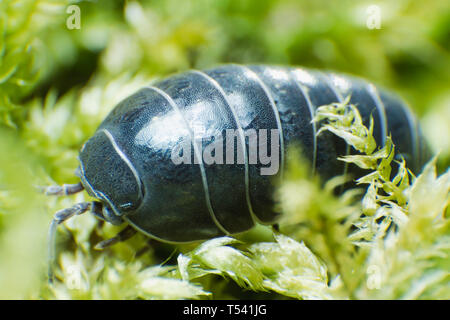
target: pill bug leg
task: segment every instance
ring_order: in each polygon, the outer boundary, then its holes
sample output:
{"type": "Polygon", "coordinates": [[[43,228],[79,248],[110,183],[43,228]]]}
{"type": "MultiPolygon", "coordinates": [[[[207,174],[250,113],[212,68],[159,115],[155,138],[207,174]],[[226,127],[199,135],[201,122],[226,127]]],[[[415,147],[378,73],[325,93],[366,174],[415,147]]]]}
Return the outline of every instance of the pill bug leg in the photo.
{"type": "Polygon", "coordinates": [[[84,202],[73,205],[72,207],[63,209],[55,213],[54,217],[50,225],[48,236],[49,240],[48,245],[48,265],[49,267],[48,272],[49,282],[52,283],[53,281],[53,267],[55,260],[56,243],[55,240],[56,230],[59,224],[60,224],[72,217],[76,215],[80,215],[84,213],[92,208],[96,202],[84,202]]]}
{"type": "Polygon", "coordinates": [[[115,236],[109,239],[97,243],[94,249],[98,250],[102,250],[119,242],[121,242],[125,241],[129,239],[137,233],[137,231],[133,228],[131,226],[127,226],[115,236]]]}
{"type": "Polygon", "coordinates": [[[136,252],[135,257],[136,259],[139,258],[150,251],[152,251],[153,257],[157,259],[161,259],[160,266],[162,266],[172,261],[175,256],[175,261],[172,263],[177,263],[176,252],[180,252],[178,247],[175,246],[170,252],[170,254],[167,254],[168,250],[167,246],[163,242],[157,241],[159,240],[149,238],[144,246],[136,252]]]}
{"type": "Polygon", "coordinates": [[[152,248],[161,244],[162,243],[154,239],[149,238],[144,246],[136,252],[135,257],[138,258],[145,254],[152,249],[152,248]]]}
{"type": "Polygon", "coordinates": [[[73,184],[65,184],[61,186],[55,186],[41,187],[39,188],[41,192],[42,192],[46,195],[56,195],[54,196],[72,195],[82,191],[84,188],[82,184],[81,183],[73,184]]]}

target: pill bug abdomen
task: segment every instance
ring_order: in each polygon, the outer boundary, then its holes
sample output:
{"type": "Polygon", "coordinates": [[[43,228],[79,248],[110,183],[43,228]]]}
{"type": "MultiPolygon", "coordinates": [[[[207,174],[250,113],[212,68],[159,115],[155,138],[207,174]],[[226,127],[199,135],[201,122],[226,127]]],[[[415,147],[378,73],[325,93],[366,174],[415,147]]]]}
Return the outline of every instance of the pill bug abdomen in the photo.
{"type": "Polygon", "coordinates": [[[369,127],[370,117],[374,119],[374,136],[379,146],[383,146],[390,133],[400,156],[404,157],[413,171],[417,173],[429,156],[416,118],[399,98],[361,79],[299,68],[260,66],[226,65],[203,71],[190,71],[173,76],[142,89],[119,104],[98,128],[111,134],[117,146],[135,167],[142,185],[142,204],[124,219],[137,229],[157,239],[175,242],[186,242],[246,231],[256,223],[273,224],[278,217],[273,210],[273,178],[282,176],[287,153],[293,145],[299,145],[306,159],[311,162],[311,168],[325,179],[354,170],[336,158],[349,153],[349,148],[340,138],[326,133],[317,137],[317,125],[311,121],[318,106],[342,101],[349,95],[361,114],[365,125],[369,127]],[[260,161],[262,153],[270,162],[260,161]]]}

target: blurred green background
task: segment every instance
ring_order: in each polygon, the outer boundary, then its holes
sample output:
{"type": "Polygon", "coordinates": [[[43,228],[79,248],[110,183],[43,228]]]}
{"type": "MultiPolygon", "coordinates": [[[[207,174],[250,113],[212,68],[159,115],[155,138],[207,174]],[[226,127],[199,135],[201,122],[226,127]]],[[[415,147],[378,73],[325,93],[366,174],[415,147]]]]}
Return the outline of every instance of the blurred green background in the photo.
{"type": "Polygon", "coordinates": [[[190,68],[204,68],[227,62],[281,64],[334,70],[363,77],[400,94],[420,116],[426,136],[435,151],[440,151],[440,170],[448,169],[450,156],[450,2],[445,0],[422,1],[402,0],[398,1],[250,0],[160,0],[138,1],[97,0],[86,1],[39,0],[5,0],[0,2],[0,292],[0,298],[40,298],[45,275],[45,237],[52,210],[61,206],[61,202],[34,194],[33,185],[76,182],[73,172],[77,165],[76,156],[80,147],[115,104],[149,81],[190,68]],[[75,5],[79,8],[80,28],[70,29],[77,9],[69,6],[75,5]]]}

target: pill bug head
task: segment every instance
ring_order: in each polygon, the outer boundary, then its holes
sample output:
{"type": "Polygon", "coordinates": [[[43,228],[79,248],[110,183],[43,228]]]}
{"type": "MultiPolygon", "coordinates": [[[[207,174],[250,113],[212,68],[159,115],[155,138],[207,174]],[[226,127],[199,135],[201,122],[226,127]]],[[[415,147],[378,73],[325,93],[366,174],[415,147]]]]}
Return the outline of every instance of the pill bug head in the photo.
{"type": "Polygon", "coordinates": [[[83,146],[80,152],[79,157],[80,166],[75,172],[80,178],[83,186],[89,194],[103,202],[105,218],[114,222],[113,216],[122,216],[131,212],[138,208],[142,201],[143,195],[143,187],[139,176],[135,168],[128,158],[123,152],[111,133],[108,130],[104,129],[96,132],[83,146]]]}

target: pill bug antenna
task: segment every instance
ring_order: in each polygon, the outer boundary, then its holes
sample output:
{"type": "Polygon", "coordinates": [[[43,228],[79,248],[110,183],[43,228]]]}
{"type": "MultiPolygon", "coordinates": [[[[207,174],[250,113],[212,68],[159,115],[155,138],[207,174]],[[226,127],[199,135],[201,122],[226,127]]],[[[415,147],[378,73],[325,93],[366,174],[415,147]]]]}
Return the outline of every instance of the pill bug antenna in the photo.
{"type": "Polygon", "coordinates": [[[54,275],[53,268],[55,263],[56,255],[56,240],[55,242],[57,226],[72,217],[76,215],[80,215],[84,213],[89,210],[96,211],[94,214],[96,215],[101,214],[101,209],[102,203],[94,201],[92,202],[84,202],[76,204],[70,208],[66,208],[56,212],[51,222],[50,227],[48,233],[48,280],[50,284],[53,283],[54,275]],[[100,210],[100,213],[97,211],[100,210]]]}
{"type": "Polygon", "coordinates": [[[147,240],[145,245],[135,253],[135,258],[138,258],[145,254],[153,248],[161,244],[162,243],[154,239],[151,238],[147,240]]]}

